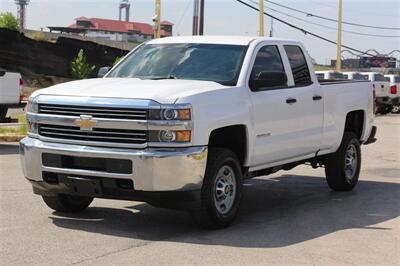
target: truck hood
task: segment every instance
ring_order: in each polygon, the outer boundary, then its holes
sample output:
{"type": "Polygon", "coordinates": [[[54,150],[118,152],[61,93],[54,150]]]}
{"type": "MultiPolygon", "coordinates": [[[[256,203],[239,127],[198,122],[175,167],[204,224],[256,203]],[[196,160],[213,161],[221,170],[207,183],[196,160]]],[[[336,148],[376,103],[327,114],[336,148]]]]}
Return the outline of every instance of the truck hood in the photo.
{"type": "Polygon", "coordinates": [[[190,96],[198,93],[225,88],[225,86],[215,82],[207,81],[185,80],[175,80],[171,79],[165,80],[142,80],[134,78],[102,78],[98,79],[90,79],[70,82],[57,85],[44,89],[36,91],[32,96],[43,95],[53,95],[70,96],[91,97],[114,98],[145,99],[151,99],[163,104],[171,104],[177,101],[178,98],[190,96]]]}

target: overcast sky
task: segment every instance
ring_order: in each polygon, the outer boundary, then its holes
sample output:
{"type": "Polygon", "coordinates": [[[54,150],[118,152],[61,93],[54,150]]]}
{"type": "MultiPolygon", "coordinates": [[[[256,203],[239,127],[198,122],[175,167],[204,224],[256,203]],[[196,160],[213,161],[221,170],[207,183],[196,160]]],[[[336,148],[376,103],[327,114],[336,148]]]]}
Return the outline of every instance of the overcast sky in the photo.
{"type": "MultiPolygon", "coordinates": [[[[119,0],[30,0],[27,12],[27,28],[32,29],[38,29],[50,26],[66,26],[72,24],[75,18],[80,16],[116,19],[118,18],[118,6],[119,0]]],[[[240,4],[234,0],[205,0],[206,4],[205,17],[205,33],[209,35],[258,35],[258,13],[240,4]]],[[[355,23],[400,28],[400,0],[343,0],[343,20],[355,23]]],[[[304,43],[312,57],[320,63],[327,63],[336,56],[336,47],[332,45],[300,32],[275,21],[274,24],[274,37],[297,39],[304,43]]],[[[162,20],[169,20],[175,24],[174,35],[187,35],[191,34],[193,7],[193,0],[162,0],[162,20]]],[[[400,38],[383,38],[360,36],[348,33],[343,33],[343,44],[362,50],[375,49],[382,53],[387,53],[395,49],[400,49],[400,38]]],[[[266,4],[266,11],[291,23],[332,40],[337,40],[337,32],[333,29],[329,29],[284,16],[268,9],[270,7],[306,20],[331,27],[336,28],[337,24],[333,22],[325,21],[315,18],[308,18],[304,15],[270,4],[266,4]]],[[[337,19],[337,0],[273,0],[277,3],[318,15],[337,19]]],[[[154,0],[131,0],[131,21],[145,22],[150,23],[154,13],[154,0]]],[[[347,25],[343,25],[344,30],[370,34],[400,36],[400,30],[384,30],[363,28],[347,25]]],[[[9,11],[16,14],[17,10],[14,0],[0,0],[0,12],[9,11]]],[[[270,18],[265,18],[266,28],[269,32],[271,23],[270,18]]],[[[243,0],[249,3],[253,0],[243,0]]],[[[400,53],[394,55],[399,58],[400,53]]],[[[345,54],[345,58],[351,55],[345,54]]]]}

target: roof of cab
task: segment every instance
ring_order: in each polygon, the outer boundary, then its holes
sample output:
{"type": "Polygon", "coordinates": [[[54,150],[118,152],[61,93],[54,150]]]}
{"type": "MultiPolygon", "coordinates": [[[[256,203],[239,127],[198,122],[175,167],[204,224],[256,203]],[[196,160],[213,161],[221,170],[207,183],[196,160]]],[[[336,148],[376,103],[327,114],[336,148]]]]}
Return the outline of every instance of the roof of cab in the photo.
{"type": "Polygon", "coordinates": [[[212,36],[182,36],[161,38],[152,40],[147,43],[150,44],[155,44],[178,43],[194,43],[215,44],[238,45],[249,45],[253,41],[263,41],[261,40],[270,41],[275,41],[286,43],[296,43],[300,44],[301,43],[293,40],[266,37],[244,36],[212,36]]]}

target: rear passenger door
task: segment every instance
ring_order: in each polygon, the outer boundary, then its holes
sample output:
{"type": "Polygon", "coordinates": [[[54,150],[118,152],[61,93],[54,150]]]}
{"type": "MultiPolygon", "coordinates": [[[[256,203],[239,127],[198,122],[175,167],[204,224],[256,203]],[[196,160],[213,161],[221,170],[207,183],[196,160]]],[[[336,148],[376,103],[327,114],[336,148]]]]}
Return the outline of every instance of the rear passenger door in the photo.
{"type": "Polygon", "coordinates": [[[253,105],[254,123],[254,150],[252,167],[256,168],[266,164],[274,163],[280,161],[293,161],[300,157],[315,153],[320,145],[322,137],[323,109],[322,97],[319,85],[313,83],[305,56],[299,46],[266,45],[260,48],[257,53],[252,71],[249,78],[249,86],[253,105]],[[262,71],[286,71],[288,79],[287,85],[279,87],[267,87],[260,89],[253,89],[251,80],[262,71]]]}

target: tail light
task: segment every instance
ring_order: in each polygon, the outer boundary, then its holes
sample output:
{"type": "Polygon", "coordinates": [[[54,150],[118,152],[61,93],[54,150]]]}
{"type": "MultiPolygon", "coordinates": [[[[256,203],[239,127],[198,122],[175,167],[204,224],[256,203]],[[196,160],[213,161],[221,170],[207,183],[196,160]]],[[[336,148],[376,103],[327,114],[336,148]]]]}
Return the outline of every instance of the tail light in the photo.
{"type": "Polygon", "coordinates": [[[397,94],[397,85],[392,85],[390,88],[390,93],[393,94],[397,94]]]}
{"type": "Polygon", "coordinates": [[[19,98],[20,102],[22,102],[24,98],[24,92],[23,90],[24,86],[24,82],[22,78],[19,79],[20,92],[20,96],[19,98]]]}
{"type": "Polygon", "coordinates": [[[373,113],[376,114],[376,94],[374,89],[373,92],[373,113]]]}

